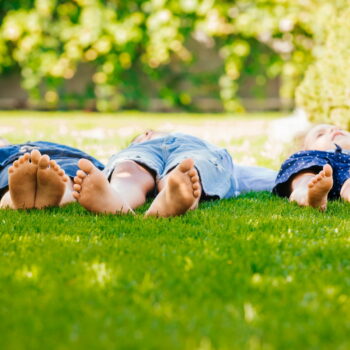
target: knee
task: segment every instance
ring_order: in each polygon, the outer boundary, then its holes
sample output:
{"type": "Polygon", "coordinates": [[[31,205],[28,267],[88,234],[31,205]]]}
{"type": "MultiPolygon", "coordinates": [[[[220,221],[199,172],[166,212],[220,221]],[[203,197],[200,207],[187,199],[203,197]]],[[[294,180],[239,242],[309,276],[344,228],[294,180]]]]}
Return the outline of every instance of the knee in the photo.
{"type": "Polygon", "coordinates": [[[141,171],[142,167],[134,161],[130,160],[124,160],[126,161],[119,162],[116,166],[114,170],[114,172],[119,172],[136,173],[141,171]]]}
{"type": "Polygon", "coordinates": [[[154,182],[154,175],[151,170],[146,168],[147,167],[142,166],[134,161],[130,160],[126,160],[117,164],[114,170],[113,175],[114,176],[120,177],[137,179],[139,181],[146,181],[148,180],[154,182]]]}
{"type": "Polygon", "coordinates": [[[155,182],[153,174],[145,168],[137,163],[131,160],[127,160],[117,164],[112,175],[112,180],[119,181],[125,181],[132,184],[136,184],[146,192],[152,190],[155,184],[155,182]]]}

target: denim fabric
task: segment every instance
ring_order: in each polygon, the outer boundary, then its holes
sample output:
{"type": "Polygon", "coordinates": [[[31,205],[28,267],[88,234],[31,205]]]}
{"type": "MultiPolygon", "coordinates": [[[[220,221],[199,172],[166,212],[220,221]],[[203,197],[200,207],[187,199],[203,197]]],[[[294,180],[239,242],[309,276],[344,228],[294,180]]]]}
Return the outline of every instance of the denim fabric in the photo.
{"type": "Polygon", "coordinates": [[[193,136],[179,133],[173,133],[164,137],[158,138],[140,143],[135,143],[111,157],[105,169],[105,174],[109,178],[117,164],[126,160],[132,160],[146,167],[154,172],[157,181],[161,179],[184,159],[189,158],[193,159],[201,180],[204,197],[215,198],[229,198],[234,196],[237,190],[236,185],[237,182],[234,175],[233,164],[232,158],[226,150],[212,145],[207,142],[193,136]]]}
{"type": "Polygon", "coordinates": [[[275,184],[276,177],[278,172],[274,170],[268,169],[263,167],[253,166],[244,166],[235,164],[234,171],[235,169],[235,177],[237,180],[237,191],[236,195],[253,191],[257,192],[262,191],[267,191],[271,192],[275,184]]]}

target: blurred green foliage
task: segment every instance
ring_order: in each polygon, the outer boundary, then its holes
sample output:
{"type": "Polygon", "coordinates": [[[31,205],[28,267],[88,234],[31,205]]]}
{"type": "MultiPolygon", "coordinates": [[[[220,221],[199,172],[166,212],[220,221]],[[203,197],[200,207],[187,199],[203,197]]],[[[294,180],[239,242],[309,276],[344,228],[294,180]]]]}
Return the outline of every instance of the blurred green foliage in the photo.
{"type": "Polygon", "coordinates": [[[205,0],[72,0],[14,0],[0,2],[0,74],[13,69],[20,69],[24,88],[30,93],[31,104],[41,103],[44,97],[47,104],[56,107],[69,102],[70,95],[65,91],[64,82],[74,77],[80,63],[90,62],[95,68],[92,80],[86,87],[84,98],[94,98],[97,102],[96,108],[102,111],[115,110],[124,107],[146,108],[149,102],[148,90],[151,85],[157,87],[157,95],[170,106],[180,106],[185,108],[191,106],[191,95],[185,91],[179,82],[189,81],[194,86],[200,87],[209,83],[219,84],[220,92],[214,91],[221,99],[226,110],[238,112],[242,108],[236,93],[243,77],[254,76],[256,86],[265,86],[268,80],[279,77],[282,82],[280,94],[282,98],[293,98],[295,89],[302,79],[305,70],[325,40],[325,25],[332,14],[345,5],[346,0],[229,0],[225,1],[205,0]],[[224,62],[224,68],[211,72],[196,74],[191,68],[199,58],[191,47],[190,40],[214,47],[224,62]]]}
{"type": "Polygon", "coordinates": [[[298,104],[306,110],[311,120],[315,122],[326,122],[341,126],[346,129],[350,129],[350,63],[349,59],[350,47],[350,24],[349,20],[350,16],[350,7],[346,10],[339,12],[337,16],[333,16],[329,22],[326,43],[320,52],[314,64],[310,66],[302,83],[298,88],[296,96],[298,104]]]}

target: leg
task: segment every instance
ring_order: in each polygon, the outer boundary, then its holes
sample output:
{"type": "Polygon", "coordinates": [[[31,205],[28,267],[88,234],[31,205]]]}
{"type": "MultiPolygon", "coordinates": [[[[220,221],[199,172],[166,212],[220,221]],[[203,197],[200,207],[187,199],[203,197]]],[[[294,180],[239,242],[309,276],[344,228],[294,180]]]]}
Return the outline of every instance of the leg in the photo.
{"type": "Polygon", "coordinates": [[[194,161],[191,159],[186,159],[180,163],[177,167],[170,172],[165,179],[158,184],[159,193],[146,213],[147,216],[154,216],[167,217],[181,215],[190,210],[197,208],[201,193],[201,187],[197,171],[194,166],[194,161]]]}
{"type": "Polygon", "coordinates": [[[350,202],[350,179],[347,179],[344,183],[341,189],[340,195],[343,200],[347,202],[350,202]]]}
{"type": "Polygon", "coordinates": [[[74,190],[73,194],[80,204],[84,206],[88,210],[99,213],[125,213],[130,212],[134,209],[145,203],[147,193],[153,189],[155,185],[154,179],[148,170],[133,161],[125,161],[118,164],[113,172],[110,184],[103,173],[99,170],[89,161],[85,159],[81,159],[78,164],[81,170],[77,172],[77,175],[74,180],[74,190]]]}
{"type": "Polygon", "coordinates": [[[130,206],[133,209],[137,208],[145,203],[147,194],[154,189],[155,185],[155,180],[150,172],[140,165],[133,161],[125,161],[117,165],[112,175],[110,183],[113,188],[117,191],[122,188],[123,194],[123,198],[130,206]]]}
{"type": "Polygon", "coordinates": [[[17,209],[14,206],[13,202],[11,198],[10,192],[8,190],[2,197],[0,203],[0,208],[2,209],[6,208],[11,209],[17,209]]]}
{"type": "Polygon", "coordinates": [[[76,202],[76,200],[73,195],[73,187],[74,183],[73,182],[69,177],[68,180],[66,183],[65,191],[59,205],[61,207],[73,202],[76,202]]]}
{"type": "Polygon", "coordinates": [[[311,206],[315,208],[319,208],[321,210],[325,210],[327,205],[327,196],[333,185],[333,180],[332,175],[333,171],[331,166],[327,164],[323,168],[323,170],[316,174],[309,172],[301,173],[294,178],[291,185],[292,192],[289,199],[296,202],[301,206],[311,206]]]}

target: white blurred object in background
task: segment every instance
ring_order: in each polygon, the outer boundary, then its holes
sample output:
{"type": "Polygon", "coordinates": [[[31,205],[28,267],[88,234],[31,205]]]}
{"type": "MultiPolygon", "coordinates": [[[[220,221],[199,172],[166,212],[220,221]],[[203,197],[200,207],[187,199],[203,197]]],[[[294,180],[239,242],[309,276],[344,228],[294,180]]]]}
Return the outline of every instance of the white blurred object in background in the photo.
{"type": "Polygon", "coordinates": [[[294,138],[298,134],[307,130],[311,125],[304,110],[298,108],[289,116],[272,121],[269,132],[269,140],[279,143],[286,143],[291,142],[294,138]]]}

